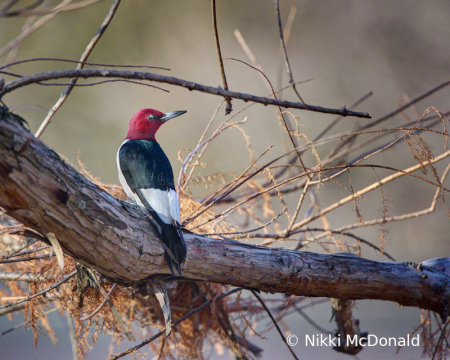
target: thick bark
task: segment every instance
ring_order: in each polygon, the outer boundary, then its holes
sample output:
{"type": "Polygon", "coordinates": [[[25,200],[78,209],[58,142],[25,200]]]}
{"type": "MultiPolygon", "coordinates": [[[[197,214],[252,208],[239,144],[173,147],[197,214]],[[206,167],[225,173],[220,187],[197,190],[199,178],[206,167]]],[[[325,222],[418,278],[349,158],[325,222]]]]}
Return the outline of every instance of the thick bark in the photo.
{"type": "MultiPolygon", "coordinates": [[[[54,233],[66,252],[82,263],[94,268],[104,275],[123,283],[138,281],[154,274],[168,273],[157,231],[148,217],[128,204],[113,197],[88,180],[17,123],[4,114],[0,119],[0,206],[7,210],[8,214],[29,227],[43,234],[54,233]]],[[[374,299],[394,301],[403,305],[420,307],[438,312],[445,318],[448,313],[450,266],[450,258],[425,261],[418,268],[409,264],[373,261],[346,254],[322,254],[261,247],[241,243],[236,241],[211,239],[191,234],[185,234],[189,256],[182,276],[188,279],[214,282],[257,289],[272,293],[278,292],[298,295],[347,299],[374,299]]]]}

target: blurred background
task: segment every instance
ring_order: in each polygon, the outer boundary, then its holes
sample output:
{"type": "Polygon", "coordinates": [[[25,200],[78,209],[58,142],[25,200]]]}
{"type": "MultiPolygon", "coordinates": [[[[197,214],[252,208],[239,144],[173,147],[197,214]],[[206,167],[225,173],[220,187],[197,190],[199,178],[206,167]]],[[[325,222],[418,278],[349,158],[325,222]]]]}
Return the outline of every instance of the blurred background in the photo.
{"type": "MultiPolygon", "coordinates": [[[[306,103],[331,108],[349,106],[371,90],[375,94],[357,108],[377,118],[396,109],[400,103],[418,96],[450,78],[450,2],[446,1],[312,1],[295,0],[298,10],[292,28],[287,49],[295,81],[311,80],[296,87],[306,103]]],[[[176,180],[182,163],[177,159],[180,149],[193,150],[222,98],[163,84],[155,84],[171,91],[169,93],[148,87],[119,82],[75,89],[41,137],[48,146],[75,164],[77,147],[87,168],[106,183],[117,184],[116,152],[126,135],[129,119],[138,110],[149,107],[162,111],[187,110],[187,114],[173,120],[158,131],[157,138],[171,161],[176,180]]],[[[209,1],[135,0],[122,2],[113,20],[87,61],[95,63],[162,66],[172,71],[154,70],[159,73],[213,86],[222,85],[211,19],[211,5],[209,1]]],[[[235,29],[239,30],[276,89],[288,84],[280,44],[274,1],[229,1],[216,3],[222,56],[250,62],[234,34],[235,29]]],[[[59,14],[25,40],[20,46],[14,60],[42,57],[78,59],[97,30],[111,5],[111,1],[102,1],[89,7],[59,14]]],[[[387,225],[388,235],[386,250],[399,261],[419,261],[450,255],[449,220],[442,201],[438,201],[436,212],[425,217],[387,225]]],[[[0,358],[72,359],[67,320],[54,313],[51,318],[60,342],[56,345],[41,335],[35,356],[31,331],[18,330],[0,337],[0,358]]],[[[380,336],[404,336],[420,324],[420,309],[398,308],[395,304],[376,301],[358,301],[354,314],[361,322],[361,329],[380,336]]],[[[274,108],[256,104],[235,119],[249,118],[243,128],[250,137],[252,148],[256,157],[271,144],[275,146],[264,159],[271,159],[291,148],[284,130],[280,127],[274,108]]],[[[195,174],[207,175],[220,172],[239,174],[250,164],[245,139],[237,129],[226,131],[212,143],[201,160],[208,165],[195,174]]],[[[65,87],[31,85],[7,95],[2,99],[11,109],[26,119],[34,133],[65,87]]],[[[428,208],[436,188],[415,179],[401,179],[382,188],[389,202],[389,215],[398,215],[428,208]]],[[[223,60],[230,90],[265,96],[270,93],[257,72],[243,64],[232,60],[223,60]]],[[[303,359],[348,359],[327,347],[304,347],[304,334],[317,334],[317,330],[302,319],[292,317],[285,321],[291,332],[299,337],[300,342],[294,350],[303,359]]],[[[416,119],[431,105],[444,113],[450,110],[450,88],[444,88],[405,113],[390,120],[384,127],[394,127],[416,119]]],[[[335,116],[295,110],[289,110],[298,118],[299,130],[312,140],[335,116]]],[[[363,349],[358,359],[416,359],[421,357],[422,348],[403,348],[397,355],[397,347],[377,347],[363,349]]],[[[371,162],[401,168],[417,164],[405,144],[381,154],[371,162]]],[[[267,341],[253,336],[252,341],[264,348],[263,359],[286,358],[290,356],[276,331],[265,334],[267,341]]],[[[0,49],[19,35],[28,18],[0,18],[0,49]]],[[[74,68],[73,64],[40,61],[13,66],[8,70],[24,75],[57,69],[74,68]]],[[[374,191],[359,201],[362,216],[367,220],[380,217],[381,194],[374,191]]],[[[306,310],[311,318],[330,331],[334,330],[329,302],[306,310]]],[[[331,228],[357,222],[353,203],[328,216],[331,228]]],[[[349,193],[335,184],[327,183],[317,195],[323,208],[349,193]]],[[[353,190],[361,189],[375,181],[372,170],[352,171],[353,190]]],[[[107,358],[110,336],[103,335],[87,355],[87,359],[107,358]]],[[[380,241],[380,227],[367,227],[353,232],[376,244],[380,241]]],[[[444,138],[424,135],[435,156],[443,152],[444,138]]],[[[344,118],[334,133],[346,132],[354,126],[356,119],[344,118]]],[[[15,316],[14,321],[0,318],[0,333],[22,321],[21,316],[15,316]]],[[[291,1],[280,1],[282,20],[284,25],[291,9],[291,1]]],[[[207,349],[204,357],[228,358],[231,354],[207,349]]],[[[287,208],[293,212],[299,196],[286,197],[287,208]]],[[[192,189],[195,197],[204,198],[212,189],[192,189]]],[[[382,261],[383,257],[365,249],[361,255],[382,261]]],[[[282,98],[298,101],[292,90],[285,90],[282,98]]],[[[218,124],[226,118],[222,106],[213,124],[218,124]]],[[[235,113],[245,105],[242,101],[232,100],[235,113]]],[[[315,164],[314,157],[309,153],[305,160],[308,167],[315,164]]],[[[14,8],[26,6],[34,2],[22,0],[14,8]]],[[[447,163],[436,165],[440,175],[447,163]]],[[[183,160],[190,151],[184,150],[180,153],[183,160]]],[[[7,59],[7,54],[0,58],[1,66],[7,59]]],[[[126,349],[131,344],[124,342],[121,349],[126,349]]],[[[293,244],[283,243],[283,247],[292,248],[293,244]]],[[[390,173],[379,171],[380,177],[390,173]]],[[[286,219],[280,219],[280,223],[286,225],[286,219]]],[[[338,180],[347,184],[345,177],[338,180]]]]}

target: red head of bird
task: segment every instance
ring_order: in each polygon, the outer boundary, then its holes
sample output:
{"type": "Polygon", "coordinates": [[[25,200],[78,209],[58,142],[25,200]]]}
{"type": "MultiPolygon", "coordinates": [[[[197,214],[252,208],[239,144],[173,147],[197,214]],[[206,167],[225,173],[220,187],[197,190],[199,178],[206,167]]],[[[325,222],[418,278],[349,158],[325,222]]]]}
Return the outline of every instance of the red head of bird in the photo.
{"type": "Polygon", "coordinates": [[[177,111],[166,113],[165,114],[157,110],[151,109],[144,109],[134,114],[130,121],[127,136],[126,138],[130,140],[151,140],[156,141],[155,136],[156,133],[162,124],[170,119],[186,113],[186,111],[177,111]]]}

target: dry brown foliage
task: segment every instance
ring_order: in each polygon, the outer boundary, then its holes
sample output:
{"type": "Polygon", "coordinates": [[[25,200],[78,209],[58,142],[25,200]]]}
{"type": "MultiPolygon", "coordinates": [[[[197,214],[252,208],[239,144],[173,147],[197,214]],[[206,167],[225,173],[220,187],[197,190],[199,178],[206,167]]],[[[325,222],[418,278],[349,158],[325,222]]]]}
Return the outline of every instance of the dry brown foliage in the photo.
{"type": "MultiPolygon", "coordinates": [[[[178,187],[182,220],[186,229],[219,238],[224,235],[242,241],[250,241],[263,246],[292,246],[297,250],[321,249],[326,252],[350,252],[361,256],[362,249],[377,250],[386,257],[387,224],[428,214],[434,211],[437,200],[445,195],[444,181],[450,169],[450,164],[441,176],[434,164],[450,156],[450,151],[435,156],[425,140],[423,134],[444,138],[444,150],[449,137],[446,115],[432,107],[402,127],[386,129],[378,126],[399,113],[409,120],[405,110],[424,97],[420,97],[405,104],[401,102],[397,111],[365,125],[356,120],[351,130],[345,133],[326,134],[343,118],[339,117],[326,127],[316,139],[311,140],[302,131],[300,119],[278,107],[274,114],[284,132],[289,149],[282,156],[269,158],[271,146],[255,160],[250,137],[245,130],[246,116],[242,121],[231,122],[254,104],[246,105],[227,118],[213,131],[208,131],[224,101],[219,104],[197,146],[183,161],[178,187]],[[248,153],[249,163],[246,169],[236,169],[235,173],[207,175],[201,173],[209,168],[201,159],[209,144],[228,130],[238,130],[243,137],[248,153]],[[403,176],[410,176],[436,186],[436,192],[429,209],[390,217],[388,201],[382,186],[403,176]],[[391,167],[369,162],[379,154],[405,143],[418,165],[404,169],[401,163],[391,167]],[[379,188],[381,195],[381,218],[370,219],[364,215],[358,202],[365,194],[379,188]],[[337,227],[331,226],[327,216],[349,204],[354,204],[355,222],[337,227]],[[378,246],[347,231],[374,225],[380,225],[381,238],[378,246]],[[345,194],[337,201],[322,208],[327,199],[319,199],[319,188],[336,185],[344,189],[345,194]],[[374,169],[371,185],[361,188],[355,174],[367,168],[374,169]],[[205,191],[202,199],[194,198],[191,191],[194,186],[205,191]],[[393,133],[396,138],[379,146],[380,140],[393,133]],[[380,168],[391,173],[380,178],[376,171],[380,168]],[[422,169],[423,177],[412,173],[422,169]],[[287,207],[290,202],[298,204],[293,208],[287,207]],[[360,138],[371,133],[372,138],[360,138]],[[433,176],[425,177],[430,169],[433,176]]],[[[248,340],[254,335],[261,337],[272,328],[271,324],[262,329],[256,327],[268,318],[261,304],[252,297],[237,296],[217,299],[229,287],[215,284],[180,281],[167,286],[174,320],[179,319],[209,300],[216,299],[211,305],[196,313],[174,328],[170,337],[157,343],[150,342],[149,347],[152,353],[168,359],[202,359],[207,357],[205,349],[214,348],[219,354],[228,348],[237,358],[257,356],[262,351],[248,340]]],[[[87,320],[80,320],[99,309],[105,299],[95,287],[80,289],[75,277],[62,285],[26,302],[24,306],[15,307],[0,313],[12,318],[15,311],[23,311],[26,327],[32,328],[35,346],[40,334],[45,332],[56,342],[56,336],[47,317],[49,311],[58,310],[61,316],[68,316],[74,320],[78,358],[82,358],[96,341],[99,335],[109,333],[118,345],[124,337],[108,304],[87,320]]],[[[0,218],[0,271],[7,273],[31,274],[40,275],[35,282],[5,281],[0,290],[0,305],[11,304],[45,289],[74,271],[77,263],[65,255],[65,269],[61,272],[56,258],[49,247],[39,241],[29,245],[30,237],[23,234],[27,229],[2,212],[0,218]],[[11,257],[20,248],[28,253],[11,257]]],[[[117,286],[109,297],[126,324],[142,340],[164,329],[164,318],[156,299],[152,296],[145,298],[133,287],[117,286]]],[[[7,64],[12,62],[20,43],[59,13],[91,5],[100,0],[65,1],[54,7],[48,2],[37,1],[29,7],[11,10],[14,1],[0,5],[0,15],[4,17],[45,15],[25,24],[19,35],[0,50],[0,55],[8,53],[7,64]]],[[[424,310],[420,325],[415,331],[421,331],[424,354],[437,359],[445,358],[449,352],[450,328],[429,312],[424,310]]],[[[309,322],[314,322],[301,311],[314,303],[302,304],[305,299],[300,296],[266,300],[276,320],[287,331],[283,319],[293,314],[299,314],[309,322]]],[[[88,171],[78,153],[79,167],[88,179],[117,198],[128,200],[120,185],[107,185],[88,171]]],[[[276,92],[240,32],[236,31],[236,35],[253,64],[250,68],[256,70],[269,85],[270,96],[276,97],[282,89],[276,92]]],[[[298,8],[292,5],[284,35],[281,39],[290,80],[290,85],[303,103],[297,92],[285,49],[298,8]]],[[[111,291],[113,284],[96,274],[104,290],[111,291]]],[[[96,42],[91,41],[81,59],[84,64],[96,42]]],[[[112,9],[104,22],[103,29],[107,26],[113,15],[112,9]]],[[[356,107],[370,96],[366,95],[349,108],[356,107]]],[[[41,134],[59,104],[42,125],[41,134]]],[[[145,356],[145,353],[134,352],[133,357],[145,356]]],[[[115,0],[111,9],[119,4],[115,0]]]]}

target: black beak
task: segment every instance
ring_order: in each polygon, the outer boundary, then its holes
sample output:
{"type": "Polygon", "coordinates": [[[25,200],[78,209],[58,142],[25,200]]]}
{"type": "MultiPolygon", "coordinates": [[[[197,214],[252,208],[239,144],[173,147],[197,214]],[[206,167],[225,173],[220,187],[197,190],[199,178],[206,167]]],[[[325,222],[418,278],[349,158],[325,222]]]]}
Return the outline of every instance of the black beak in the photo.
{"type": "Polygon", "coordinates": [[[163,117],[159,118],[161,119],[159,120],[164,122],[181,115],[187,112],[187,111],[182,110],[184,111],[176,111],[165,113],[163,117]]]}

